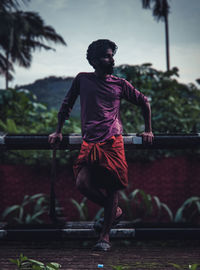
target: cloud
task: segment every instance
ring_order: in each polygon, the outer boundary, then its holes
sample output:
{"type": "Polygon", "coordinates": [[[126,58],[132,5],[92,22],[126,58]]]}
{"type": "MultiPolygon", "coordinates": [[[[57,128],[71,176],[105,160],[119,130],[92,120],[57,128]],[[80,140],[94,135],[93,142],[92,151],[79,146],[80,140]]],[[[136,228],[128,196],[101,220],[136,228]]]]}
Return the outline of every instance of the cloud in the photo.
{"type": "Polygon", "coordinates": [[[55,12],[60,11],[67,8],[70,3],[70,0],[56,0],[58,1],[52,0],[48,0],[50,1],[45,1],[45,6],[46,4],[47,8],[53,9],[55,12]]]}
{"type": "Polygon", "coordinates": [[[185,45],[187,44],[177,45],[173,45],[170,47],[171,59],[171,66],[176,66],[179,68],[180,78],[181,81],[187,83],[192,82],[194,83],[196,79],[200,77],[199,70],[200,57],[200,53],[199,44],[192,44],[191,42],[190,46],[185,45]]]}

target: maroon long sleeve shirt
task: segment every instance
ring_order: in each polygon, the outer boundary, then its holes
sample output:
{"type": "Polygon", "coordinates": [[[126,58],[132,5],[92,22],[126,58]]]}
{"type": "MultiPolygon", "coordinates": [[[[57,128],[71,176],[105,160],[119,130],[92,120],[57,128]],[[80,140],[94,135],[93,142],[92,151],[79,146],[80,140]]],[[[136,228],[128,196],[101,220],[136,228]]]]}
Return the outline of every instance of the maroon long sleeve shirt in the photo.
{"type": "Polygon", "coordinates": [[[122,134],[123,130],[120,114],[120,100],[123,98],[136,105],[141,106],[149,100],[140,92],[126,80],[112,75],[107,75],[105,79],[98,78],[95,73],[88,73],[84,72],[78,74],[75,78],[69,91],[65,97],[58,114],[59,121],[67,120],[78,95],[80,95],[81,113],[81,127],[83,140],[90,142],[102,142],[114,135],[118,135],[122,134]]]}

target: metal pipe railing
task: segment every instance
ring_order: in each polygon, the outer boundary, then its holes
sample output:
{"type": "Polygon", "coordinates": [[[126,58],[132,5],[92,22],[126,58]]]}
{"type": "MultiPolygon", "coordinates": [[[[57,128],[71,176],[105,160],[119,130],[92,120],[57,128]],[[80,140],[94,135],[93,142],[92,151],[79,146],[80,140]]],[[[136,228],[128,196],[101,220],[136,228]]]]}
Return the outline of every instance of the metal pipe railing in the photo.
{"type": "MultiPolygon", "coordinates": [[[[200,145],[200,133],[190,134],[155,134],[153,144],[144,143],[142,137],[134,133],[129,134],[123,134],[125,148],[129,150],[134,149],[175,149],[198,148],[200,145]]],[[[32,135],[26,134],[4,134],[0,136],[0,149],[11,150],[17,150],[48,149],[52,149],[51,145],[48,142],[48,135],[44,134],[45,135],[39,134],[32,135]]],[[[80,134],[64,134],[62,142],[60,144],[58,149],[79,149],[81,144],[82,138],[80,134]]]]}

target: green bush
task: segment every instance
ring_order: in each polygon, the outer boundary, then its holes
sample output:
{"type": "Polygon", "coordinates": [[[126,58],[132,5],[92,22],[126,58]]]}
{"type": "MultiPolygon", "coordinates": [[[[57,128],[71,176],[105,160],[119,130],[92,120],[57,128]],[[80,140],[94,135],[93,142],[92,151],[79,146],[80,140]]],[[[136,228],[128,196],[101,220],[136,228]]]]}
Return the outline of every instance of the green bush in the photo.
{"type": "MultiPolygon", "coordinates": [[[[45,104],[38,103],[36,98],[30,91],[26,90],[21,90],[10,89],[6,90],[0,90],[0,133],[17,134],[49,134],[55,131],[57,124],[57,111],[53,110],[49,111],[45,104]]],[[[2,152],[0,158],[1,163],[22,163],[30,165],[49,165],[51,161],[52,150],[11,150],[2,152]]],[[[71,118],[63,128],[63,133],[80,133],[80,121],[76,119],[71,118]]],[[[73,160],[73,157],[77,155],[77,151],[72,151],[67,150],[63,151],[57,151],[57,157],[59,158],[60,164],[65,164],[71,160],[73,160]]]]}
{"type": "Polygon", "coordinates": [[[121,203],[127,219],[132,221],[136,223],[139,222],[146,222],[150,221],[157,222],[162,222],[164,218],[168,218],[169,222],[180,223],[200,224],[200,197],[194,196],[186,199],[184,203],[179,207],[174,216],[170,208],[164,203],[162,203],[158,197],[147,194],[142,190],[136,189],[127,195],[127,193],[123,191],[120,191],[120,195],[121,203]]]}
{"type": "MultiPolygon", "coordinates": [[[[152,125],[154,133],[184,133],[199,132],[200,128],[199,116],[200,112],[200,108],[199,104],[200,100],[200,90],[193,84],[187,84],[180,83],[174,78],[178,77],[178,68],[174,68],[168,72],[159,71],[153,68],[151,64],[147,63],[147,64],[131,66],[129,65],[121,65],[115,69],[115,74],[126,79],[150,99],[152,110],[152,125]]],[[[121,108],[122,112],[122,117],[124,125],[124,130],[126,133],[143,131],[144,124],[141,112],[135,109],[135,106],[123,100],[121,108]]]]}
{"type": "Polygon", "coordinates": [[[172,212],[168,206],[164,203],[163,204],[157,196],[151,196],[150,194],[146,194],[143,190],[138,189],[134,189],[128,196],[124,191],[120,191],[121,202],[126,215],[126,218],[136,223],[139,222],[149,222],[147,221],[161,222],[164,215],[168,218],[171,223],[173,220],[173,216],[172,212]]]}
{"type": "Polygon", "coordinates": [[[177,211],[175,215],[174,221],[177,222],[186,222],[191,223],[200,224],[200,197],[199,197],[193,196],[195,197],[191,197],[186,200],[177,211]]]}
{"type": "Polygon", "coordinates": [[[11,262],[17,266],[17,270],[57,270],[61,268],[61,265],[57,263],[53,262],[47,263],[45,264],[41,262],[36,260],[30,259],[26,256],[25,256],[21,253],[18,259],[10,259],[10,263],[11,262]]]}
{"type": "MultiPolygon", "coordinates": [[[[30,195],[25,195],[23,200],[21,204],[8,207],[4,210],[0,218],[4,221],[6,221],[10,224],[41,224],[45,222],[43,218],[44,216],[48,214],[49,210],[49,196],[48,196],[44,194],[34,194],[36,195],[28,196],[30,195]]],[[[61,210],[62,209],[58,207],[58,203],[56,201],[56,210],[57,214],[60,214],[61,210]]]]}

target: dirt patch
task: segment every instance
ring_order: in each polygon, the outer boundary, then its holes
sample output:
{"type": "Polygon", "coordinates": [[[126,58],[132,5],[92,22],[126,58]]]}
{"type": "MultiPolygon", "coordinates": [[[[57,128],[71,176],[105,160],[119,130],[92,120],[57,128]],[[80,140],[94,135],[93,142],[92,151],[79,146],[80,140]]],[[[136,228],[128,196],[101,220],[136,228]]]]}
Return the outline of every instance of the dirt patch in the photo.
{"type": "Polygon", "coordinates": [[[44,262],[56,262],[62,265],[62,270],[82,270],[80,269],[93,270],[98,269],[98,264],[102,264],[104,265],[103,269],[110,270],[112,269],[111,265],[119,265],[128,266],[132,269],[156,269],[160,270],[169,269],[176,269],[169,263],[175,263],[183,266],[183,269],[189,269],[189,265],[195,263],[200,263],[200,241],[136,241],[132,242],[127,240],[120,241],[118,240],[112,241],[112,248],[110,252],[104,253],[90,251],[95,242],[90,240],[86,241],[74,241],[64,241],[34,242],[16,242],[12,241],[8,242],[2,241],[0,243],[0,270],[12,270],[16,267],[8,261],[10,258],[14,259],[18,257],[20,253],[22,253],[30,258],[44,262]]]}

